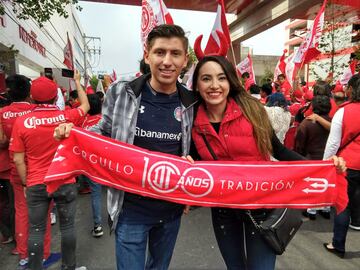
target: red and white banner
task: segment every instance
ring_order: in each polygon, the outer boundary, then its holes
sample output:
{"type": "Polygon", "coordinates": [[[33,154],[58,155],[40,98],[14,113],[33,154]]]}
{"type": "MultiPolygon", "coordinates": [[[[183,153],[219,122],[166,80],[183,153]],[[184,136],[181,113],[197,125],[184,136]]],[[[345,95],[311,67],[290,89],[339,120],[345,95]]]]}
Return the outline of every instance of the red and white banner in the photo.
{"type": "Polygon", "coordinates": [[[287,57],[285,61],[286,62],[285,73],[287,81],[292,85],[292,84],[295,80],[297,71],[298,69],[294,62],[293,63],[294,53],[293,53],[287,57]]]}
{"type": "Polygon", "coordinates": [[[163,1],[161,0],[142,0],[142,9],[141,32],[141,38],[144,49],[146,41],[148,35],[154,27],[163,24],[174,24],[172,18],[163,1]]]}
{"type": "Polygon", "coordinates": [[[216,30],[218,30],[224,34],[227,40],[229,47],[231,43],[231,40],[227,22],[225,12],[224,0],[218,0],[217,15],[210,35],[205,49],[204,51],[205,55],[217,53],[219,52],[220,44],[220,39],[217,33],[216,34],[216,30]]]}
{"type": "Polygon", "coordinates": [[[326,6],[327,0],[324,0],[323,4],[320,9],[313,23],[311,30],[307,33],[305,38],[302,42],[293,59],[294,63],[300,66],[304,63],[307,63],[321,53],[318,49],[318,46],[322,32],[324,23],[325,8],[326,6]]]}
{"type": "Polygon", "coordinates": [[[252,59],[250,53],[248,53],[248,56],[241,61],[236,67],[237,71],[238,72],[240,76],[246,72],[248,72],[250,77],[249,78],[249,84],[251,81],[251,84],[249,85],[256,83],[255,80],[255,76],[252,59]]]}
{"type": "Polygon", "coordinates": [[[64,49],[64,59],[63,63],[65,64],[67,68],[73,70],[74,68],[73,58],[73,54],[71,42],[69,38],[68,32],[67,34],[67,43],[64,49]]]}
{"type": "Polygon", "coordinates": [[[280,57],[278,62],[275,68],[274,73],[274,81],[278,81],[277,80],[278,75],[283,74],[286,76],[286,63],[285,61],[286,57],[285,55],[287,52],[286,48],[285,50],[284,48],[282,56],[280,57]]]}
{"type": "Polygon", "coordinates": [[[355,75],[356,70],[356,66],[358,62],[358,60],[357,59],[353,59],[346,70],[345,70],[340,79],[340,83],[343,85],[346,85],[352,76],[355,75]]]}
{"type": "Polygon", "coordinates": [[[346,180],[343,175],[338,175],[332,162],[326,161],[276,162],[241,162],[227,161],[197,162],[193,164],[176,156],[153,152],[79,129],[75,128],[68,139],[63,140],[56,153],[44,181],[49,192],[53,192],[63,183],[64,179],[81,174],[85,174],[93,180],[101,184],[133,193],[178,203],[214,207],[247,208],[251,209],[262,208],[280,208],[284,207],[301,208],[320,207],[333,205],[341,212],[346,206],[348,201],[346,180]]]}

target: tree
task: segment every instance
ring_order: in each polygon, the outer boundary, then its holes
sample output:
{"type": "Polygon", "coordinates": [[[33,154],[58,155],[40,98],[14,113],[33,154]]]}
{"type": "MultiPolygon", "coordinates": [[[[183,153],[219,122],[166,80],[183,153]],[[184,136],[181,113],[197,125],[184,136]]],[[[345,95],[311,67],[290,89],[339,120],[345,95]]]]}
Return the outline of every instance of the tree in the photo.
{"type": "MultiPolygon", "coordinates": [[[[13,11],[19,19],[28,19],[31,17],[35,19],[41,27],[44,23],[48,21],[52,15],[56,13],[63,17],[68,18],[68,13],[66,10],[66,6],[70,4],[74,4],[79,11],[81,8],[78,4],[78,0],[44,0],[40,1],[32,0],[13,0],[11,1],[6,1],[11,4],[13,11]]],[[[5,0],[0,0],[0,16],[5,14],[5,0]]]]}

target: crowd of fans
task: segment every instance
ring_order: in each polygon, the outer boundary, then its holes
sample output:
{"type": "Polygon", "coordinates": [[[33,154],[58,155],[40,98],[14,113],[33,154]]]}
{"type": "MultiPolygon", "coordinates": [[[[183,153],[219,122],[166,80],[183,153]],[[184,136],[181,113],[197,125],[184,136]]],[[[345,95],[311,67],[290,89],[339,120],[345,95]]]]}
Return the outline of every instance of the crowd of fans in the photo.
{"type": "MultiPolygon", "coordinates": [[[[87,269],[83,267],[76,267],[75,248],[76,238],[75,231],[76,193],[91,193],[91,205],[93,214],[92,235],[97,238],[103,236],[103,225],[101,209],[101,185],[84,176],[77,177],[77,185],[75,179],[71,179],[53,194],[49,195],[41,184],[57,147],[60,143],[53,139],[53,131],[58,123],[55,119],[70,122],[79,127],[90,129],[100,122],[102,104],[106,98],[102,92],[95,92],[89,87],[85,92],[80,83],[80,74],[75,72],[74,78],[77,90],[71,91],[66,101],[54,81],[43,76],[31,81],[23,75],[11,75],[6,78],[7,91],[0,96],[1,107],[0,116],[0,211],[1,215],[0,220],[1,244],[16,243],[11,253],[19,256],[18,269],[41,269],[50,265],[60,259],[60,254],[50,252],[50,225],[56,222],[53,209],[57,210],[62,238],[62,269],[87,269]],[[36,122],[30,122],[36,116],[46,128],[35,128],[36,122]]],[[[296,152],[307,159],[322,160],[325,156],[330,157],[331,150],[326,147],[333,119],[351,97],[351,90],[360,88],[360,75],[354,75],[346,86],[319,81],[310,86],[303,82],[296,82],[293,87],[281,73],[275,82],[270,81],[261,86],[249,82],[245,73],[243,86],[247,92],[241,92],[242,98],[246,99],[252,95],[255,99],[250,98],[248,103],[258,107],[258,112],[266,112],[272,128],[278,140],[288,148],[296,152]]],[[[348,222],[353,229],[360,230],[360,212],[352,210],[342,217],[341,225],[348,222]]],[[[230,69],[226,61],[216,57],[206,59],[200,63],[206,68],[209,62],[217,68],[230,69]]],[[[303,214],[312,220],[316,219],[317,210],[326,218],[330,219],[330,208],[304,210],[303,214]]],[[[345,240],[341,239],[338,246],[336,241],[325,246],[327,250],[341,256],[345,253],[344,248],[345,240]]],[[[195,69],[194,82],[198,81],[197,77],[202,71],[200,66],[195,69]]],[[[205,82],[199,81],[194,90],[205,88],[205,82]]],[[[239,80],[230,82],[243,90],[239,80]]],[[[355,195],[350,203],[360,206],[355,195]]],[[[223,214],[214,210],[214,217],[223,214]]],[[[136,200],[128,194],[127,201],[136,200]]],[[[229,102],[227,106],[238,106],[233,102],[229,102]]],[[[202,109],[201,105],[197,117],[201,116],[202,109]]],[[[202,102],[208,102],[205,93],[202,102]]],[[[150,44],[150,48],[156,44],[156,40],[150,44]]],[[[253,113],[256,111],[250,108],[249,112],[253,113]]],[[[149,57],[147,61],[154,65],[149,57]]],[[[337,118],[341,125],[343,120],[337,118]]],[[[193,133],[194,138],[200,134],[193,133]]],[[[271,159],[276,160],[276,154],[271,159]]],[[[154,67],[150,65],[150,71],[154,67]]],[[[154,91],[150,86],[150,91],[154,91]]]]}

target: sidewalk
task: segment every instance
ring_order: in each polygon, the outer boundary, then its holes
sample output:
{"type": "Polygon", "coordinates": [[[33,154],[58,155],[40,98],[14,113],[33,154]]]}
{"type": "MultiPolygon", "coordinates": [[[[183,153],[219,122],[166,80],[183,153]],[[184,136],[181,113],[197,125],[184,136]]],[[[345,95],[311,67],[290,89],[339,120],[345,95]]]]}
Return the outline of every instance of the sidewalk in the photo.
{"type": "MultiPolygon", "coordinates": [[[[300,270],[304,269],[311,270],[360,270],[360,232],[349,230],[347,241],[347,251],[345,259],[341,259],[325,251],[322,244],[331,240],[332,221],[325,220],[319,215],[316,221],[310,221],[306,219],[285,253],[277,258],[276,269],[283,270],[300,270]]],[[[184,216],[170,268],[174,270],[194,270],[198,269],[215,270],[226,269],[217,246],[212,229],[210,211],[206,208],[200,208],[190,212],[189,216],[184,216]]],[[[93,238],[90,232],[92,228],[91,216],[90,195],[80,195],[78,199],[77,220],[76,218],[78,236],[77,241],[77,256],[78,266],[85,265],[90,270],[115,270],[114,235],[109,236],[109,231],[106,225],[104,236],[98,239],[93,238]]],[[[0,270],[15,270],[17,263],[17,257],[9,254],[14,245],[0,245],[0,270]]],[[[52,229],[53,240],[52,245],[52,251],[60,252],[60,235],[57,224],[52,229]]],[[[103,220],[107,220],[105,208],[105,193],[103,193],[104,199],[103,220]]],[[[61,268],[58,262],[57,264],[47,269],[53,270],[61,268]]]]}

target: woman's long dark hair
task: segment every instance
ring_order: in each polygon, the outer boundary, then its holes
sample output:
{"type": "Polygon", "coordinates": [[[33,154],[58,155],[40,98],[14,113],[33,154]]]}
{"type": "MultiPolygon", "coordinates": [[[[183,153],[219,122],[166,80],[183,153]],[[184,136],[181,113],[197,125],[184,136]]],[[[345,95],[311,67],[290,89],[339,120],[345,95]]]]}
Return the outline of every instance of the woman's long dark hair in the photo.
{"type": "MultiPolygon", "coordinates": [[[[264,107],[258,100],[247,93],[240,83],[234,67],[228,60],[221,56],[206,56],[199,61],[194,71],[193,78],[193,90],[197,92],[197,84],[200,68],[206,63],[210,61],[218,63],[224,71],[230,86],[229,97],[233,98],[239,106],[247,119],[253,125],[254,134],[259,152],[265,157],[272,153],[272,148],[271,139],[273,135],[273,130],[264,107]]],[[[203,102],[200,96],[200,102],[203,102]]]]}

